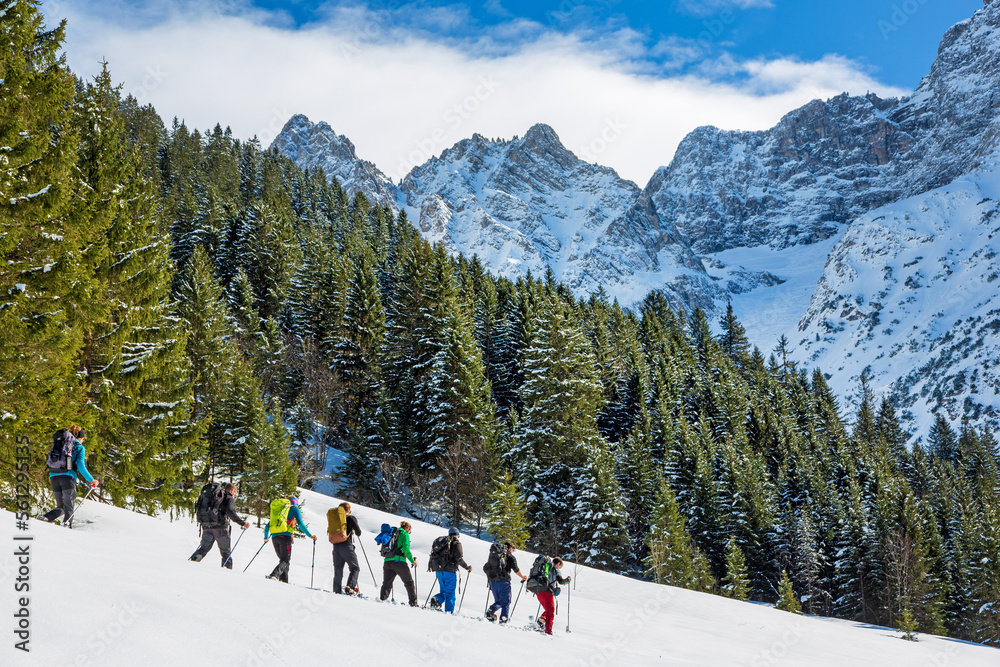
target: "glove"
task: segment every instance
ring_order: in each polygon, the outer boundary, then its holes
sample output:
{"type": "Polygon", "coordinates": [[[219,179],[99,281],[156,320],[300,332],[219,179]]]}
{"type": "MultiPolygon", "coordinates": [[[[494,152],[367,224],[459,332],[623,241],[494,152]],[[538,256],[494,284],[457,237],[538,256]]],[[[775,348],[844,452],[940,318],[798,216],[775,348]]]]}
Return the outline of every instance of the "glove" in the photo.
{"type": "Polygon", "coordinates": [[[99,481],[96,479],[95,479],[90,483],[90,487],[93,488],[97,488],[99,485],[99,481]]]}

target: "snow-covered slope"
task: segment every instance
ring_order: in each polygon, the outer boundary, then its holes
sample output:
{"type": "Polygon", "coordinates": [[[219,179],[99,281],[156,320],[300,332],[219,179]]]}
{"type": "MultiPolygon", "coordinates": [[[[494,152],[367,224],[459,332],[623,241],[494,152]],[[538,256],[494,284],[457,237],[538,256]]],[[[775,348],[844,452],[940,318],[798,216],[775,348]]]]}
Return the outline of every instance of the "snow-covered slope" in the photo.
{"type": "Polygon", "coordinates": [[[793,356],[833,374],[831,385],[845,396],[857,385],[861,372],[868,367],[873,375],[873,388],[886,393],[922,433],[928,429],[932,410],[943,410],[952,421],[967,413],[974,421],[987,420],[995,424],[1000,416],[1000,265],[1000,151],[971,173],[948,185],[873,211],[854,223],[831,254],[818,287],[792,341],[798,344],[793,356]]]}
{"type": "MultiPolygon", "coordinates": [[[[522,593],[508,628],[498,627],[481,620],[487,589],[480,567],[487,557],[487,543],[463,537],[467,559],[475,566],[460,616],[333,595],[329,592],[332,569],[329,544],[319,542],[315,562],[315,588],[310,590],[311,541],[295,542],[289,586],[264,579],[277,560],[268,543],[245,574],[241,572],[263,542],[260,529],[249,529],[235,551],[235,571],[219,569],[216,551],[199,564],[186,561],[198,542],[197,528],[186,520],[172,522],[89,502],[79,512],[79,527],[72,531],[33,521],[22,537],[30,535],[30,653],[15,651],[12,631],[0,649],[0,664],[17,666],[99,665],[103,667],[168,666],[207,664],[256,666],[363,665],[603,665],[776,665],[912,667],[926,665],[994,666],[1000,654],[995,649],[922,635],[918,643],[904,642],[892,630],[827,619],[803,618],[761,606],[636,581],[567,564],[578,586],[561,594],[554,638],[519,630],[537,610],[532,596],[522,593]]],[[[0,612],[11,622],[16,605],[12,582],[17,575],[13,549],[14,515],[0,511],[0,537],[7,546],[0,560],[4,591],[0,612]]],[[[432,580],[424,567],[431,542],[443,529],[413,521],[421,603],[432,580]]],[[[306,491],[304,515],[309,527],[323,533],[325,511],[337,501],[306,491]]],[[[369,559],[374,557],[373,533],[384,520],[397,524],[397,518],[356,506],[369,559]]],[[[366,596],[375,593],[371,575],[362,558],[361,590],[366,596]]],[[[526,570],[530,556],[518,553],[519,563],[526,570]]]]}

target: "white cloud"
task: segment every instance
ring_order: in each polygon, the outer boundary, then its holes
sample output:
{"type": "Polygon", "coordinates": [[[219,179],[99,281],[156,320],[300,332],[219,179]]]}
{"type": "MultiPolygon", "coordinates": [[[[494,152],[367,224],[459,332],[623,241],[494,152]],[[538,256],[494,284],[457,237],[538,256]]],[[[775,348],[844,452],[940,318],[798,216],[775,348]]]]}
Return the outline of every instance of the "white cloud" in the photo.
{"type": "MultiPolygon", "coordinates": [[[[153,103],[168,124],[174,115],[203,130],[221,122],[243,138],[257,134],[266,146],[292,113],[305,113],[314,121],[324,120],[355,143],[359,154],[398,179],[410,164],[425,160],[475,132],[491,137],[522,135],[535,122],[549,123],[572,151],[612,167],[643,186],[657,167],[668,163],[679,141],[694,127],[709,124],[728,129],[763,129],[811,99],[829,97],[844,92],[890,95],[903,93],[879,83],[852,61],[833,55],[812,63],[783,58],[745,62],[719,57],[692,73],[671,76],[662,69],[656,77],[634,63],[636,40],[626,32],[596,43],[546,30],[537,24],[513,22],[505,27],[511,37],[523,36],[517,46],[484,41],[462,46],[412,34],[393,14],[337,11],[326,20],[295,29],[273,16],[256,13],[160,10],[159,20],[124,20],[119,12],[99,12],[66,3],[58,6],[70,19],[66,49],[71,67],[82,76],[94,75],[105,57],[115,78],[142,101],[153,103]]],[[[435,22],[450,21],[444,13],[432,18],[435,22]]]]}

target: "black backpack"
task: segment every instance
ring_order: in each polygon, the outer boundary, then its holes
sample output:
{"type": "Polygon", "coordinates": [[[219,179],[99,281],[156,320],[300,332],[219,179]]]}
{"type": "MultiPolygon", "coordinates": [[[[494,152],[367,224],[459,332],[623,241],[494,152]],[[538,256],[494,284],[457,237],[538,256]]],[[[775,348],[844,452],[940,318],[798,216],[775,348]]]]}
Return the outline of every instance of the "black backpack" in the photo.
{"type": "Polygon", "coordinates": [[[199,524],[208,525],[214,525],[225,522],[222,510],[222,504],[225,496],[225,492],[222,486],[216,482],[209,482],[203,486],[196,504],[196,516],[199,524]]]}
{"type": "Polygon", "coordinates": [[[53,436],[53,445],[46,459],[46,464],[50,471],[61,473],[67,472],[73,470],[72,457],[72,453],[77,441],[70,431],[63,429],[58,429],[53,436]]]}
{"type": "Polygon", "coordinates": [[[483,570],[491,581],[497,580],[503,577],[507,569],[507,561],[508,551],[505,545],[499,542],[491,545],[487,562],[483,565],[483,570]]]}
{"type": "Polygon", "coordinates": [[[541,554],[536,557],[529,574],[526,585],[527,590],[531,593],[550,592],[550,586],[551,574],[554,568],[551,559],[547,556],[541,554]]]}
{"type": "Polygon", "coordinates": [[[380,546],[380,553],[382,557],[387,558],[400,556],[402,555],[397,547],[398,531],[401,529],[393,527],[391,532],[391,536],[380,546]]]}
{"type": "Polygon", "coordinates": [[[428,564],[428,571],[435,572],[447,570],[452,563],[451,550],[452,541],[449,535],[437,537],[433,542],[428,564]]]}

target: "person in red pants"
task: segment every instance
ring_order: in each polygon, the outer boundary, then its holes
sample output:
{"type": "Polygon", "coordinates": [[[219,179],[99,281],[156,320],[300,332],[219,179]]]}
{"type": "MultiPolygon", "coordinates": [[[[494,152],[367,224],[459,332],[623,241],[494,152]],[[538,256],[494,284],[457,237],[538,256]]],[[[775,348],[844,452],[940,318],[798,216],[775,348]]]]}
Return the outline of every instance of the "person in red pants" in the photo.
{"type": "Polygon", "coordinates": [[[562,578],[557,572],[563,567],[563,561],[558,557],[554,557],[551,566],[546,565],[543,574],[545,584],[545,589],[537,593],[537,598],[544,609],[544,613],[537,619],[540,626],[544,623],[546,635],[552,635],[555,612],[555,597],[559,592],[559,585],[569,583],[573,577],[562,578]]]}

